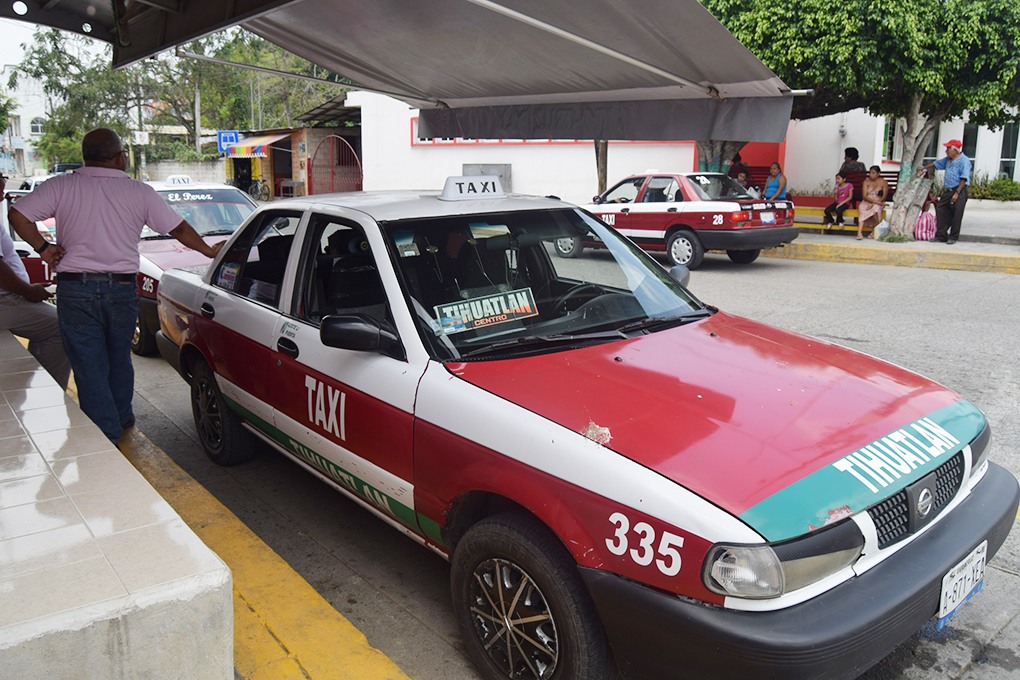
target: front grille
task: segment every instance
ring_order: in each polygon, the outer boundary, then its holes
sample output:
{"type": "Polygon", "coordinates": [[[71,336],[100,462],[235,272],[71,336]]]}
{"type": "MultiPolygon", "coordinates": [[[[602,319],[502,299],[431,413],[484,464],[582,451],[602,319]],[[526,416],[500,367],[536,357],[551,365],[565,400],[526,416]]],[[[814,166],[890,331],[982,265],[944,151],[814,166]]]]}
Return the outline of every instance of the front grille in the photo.
{"type": "MultiPolygon", "coordinates": [[[[911,510],[908,505],[908,495],[905,489],[868,509],[877,531],[879,548],[884,548],[904,538],[909,535],[911,510]]],[[[963,453],[959,452],[948,461],[937,468],[932,519],[953,499],[960,487],[963,479],[964,463],[963,453]]]]}

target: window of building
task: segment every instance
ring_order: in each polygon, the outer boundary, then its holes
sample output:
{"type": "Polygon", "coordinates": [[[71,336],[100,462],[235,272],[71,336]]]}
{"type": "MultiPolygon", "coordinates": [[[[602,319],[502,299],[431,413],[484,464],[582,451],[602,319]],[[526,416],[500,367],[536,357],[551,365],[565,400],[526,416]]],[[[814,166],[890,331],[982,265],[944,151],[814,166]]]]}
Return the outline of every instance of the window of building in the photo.
{"type": "Polygon", "coordinates": [[[882,158],[888,161],[900,161],[902,152],[902,134],[900,121],[894,118],[886,118],[885,132],[882,158]]]}
{"type": "Polygon", "coordinates": [[[999,171],[1000,176],[1002,176],[1013,179],[1016,173],[1016,161],[1018,141],[1018,136],[1020,136],[1020,126],[1014,123],[1010,123],[1003,128],[1002,137],[1001,157],[999,171]]]}
{"type": "Polygon", "coordinates": [[[976,164],[976,147],[979,127],[975,124],[968,124],[964,125],[964,131],[962,140],[963,144],[963,153],[971,160],[972,164],[976,164]]]}
{"type": "Polygon", "coordinates": [[[942,156],[939,144],[940,128],[937,127],[924,153],[922,165],[931,163],[942,156]]]}
{"type": "Polygon", "coordinates": [[[45,130],[45,119],[38,117],[33,119],[30,124],[30,131],[32,135],[40,135],[44,134],[45,130]]]}
{"type": "Polygon", "coordinates": [[[10,116],[8,128],[11,136],[14,137],[20,137],[21,133],[20,116],[13,115],[10,116]]]}

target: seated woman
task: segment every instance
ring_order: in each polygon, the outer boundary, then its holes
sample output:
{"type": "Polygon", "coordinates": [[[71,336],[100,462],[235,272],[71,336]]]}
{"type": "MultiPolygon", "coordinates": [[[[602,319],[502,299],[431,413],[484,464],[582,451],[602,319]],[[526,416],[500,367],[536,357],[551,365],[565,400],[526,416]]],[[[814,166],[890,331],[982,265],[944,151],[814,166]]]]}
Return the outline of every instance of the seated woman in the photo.
{"type": "Polygon", "coordinates": [[[842,170],[836,173],[836,186],[833,193],[834,202],[824,209],[825,218],[823,222],[824,230],[828,231],[834,222],[833,213],[835,213],[835,223],[841,231],[844,227],[843,214],[850,204],[853,192],[853,185],[847,181],[847,177],[842,170]]]}
{"type": "Polygon", "coordinates": [[[770,167],[770,174],[766,186],[763,198],[767,200],[786,200],[786,193],[787,181],[785,177],[782,173],[781,167],[778,162],[773,162],[770,167]]]}
{"type": "Polygon", "coordinates": [[[880,166],[874,165],[869,170],[868,176],[862,184],[863,197],[859,209],[858,231],[857,236],[858,241],[863,238],[863,230],[866,226],[872,229],[867,238],[874,238],[874,227],[878,225],[882,218],[882,214],[886,206],[883,198],[889,195],[889,186],[886,180],[880,176],[880,166]]]}

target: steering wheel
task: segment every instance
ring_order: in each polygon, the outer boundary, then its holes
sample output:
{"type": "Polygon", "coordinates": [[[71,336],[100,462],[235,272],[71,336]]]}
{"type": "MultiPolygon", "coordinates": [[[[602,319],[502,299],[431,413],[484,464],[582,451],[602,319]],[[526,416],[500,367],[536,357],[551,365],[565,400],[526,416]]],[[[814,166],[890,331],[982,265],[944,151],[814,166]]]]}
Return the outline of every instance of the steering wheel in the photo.
{"type": "Polygon", "coordinates": [[[586,282],[574,286],[561,295],[555,302],[553,308],[554,315],[560,315],[566,312],[566,303],[573,298],[581,296],[590,292],[596,292],[593,297],[605,293],[605,290],[597,284],[586,282]]]}

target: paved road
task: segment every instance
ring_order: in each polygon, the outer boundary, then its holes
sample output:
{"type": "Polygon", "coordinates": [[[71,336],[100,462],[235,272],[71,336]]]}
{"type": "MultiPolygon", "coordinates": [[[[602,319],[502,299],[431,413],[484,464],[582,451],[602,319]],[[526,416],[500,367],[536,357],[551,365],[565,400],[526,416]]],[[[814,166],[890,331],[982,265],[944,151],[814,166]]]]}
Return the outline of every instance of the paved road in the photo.
{"type": "MultiPolygon", "coordinates": [[[[465,680],[478,677],[464,655],[450,610],[447,563],[372,517],[275,453],[265,452],[248,464],[226,470],[208,463],[196,445],[185,384],[162,360],[136,358],[137,392],[135,404],[139,428],[243,520],[414,680],[465,680]]],[[[1015,417],[1020,406],[1020,332],[1020,276],[911,268],[773,259],[762,259],[746,268],[734,265],[724,256],[710,254],[692,277],[691,288],[701,299],[728,311],[829,340],[880,357],[932,377],[964,395],[985,410],[993,427],[993,459],[1020,476],[1020,425],[1015,417]]],[[[865,676],[869,678],[986,679],[1015,677],[1020,668],[1020,532],[1014,532],[988,569],[985,589],[966,605],[947,631],[923,630],[865,676]]],[[[598,267],[599,254],[587,254],[576,261],[556,261],[563,269],[598,267]]]]}

